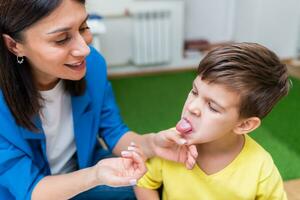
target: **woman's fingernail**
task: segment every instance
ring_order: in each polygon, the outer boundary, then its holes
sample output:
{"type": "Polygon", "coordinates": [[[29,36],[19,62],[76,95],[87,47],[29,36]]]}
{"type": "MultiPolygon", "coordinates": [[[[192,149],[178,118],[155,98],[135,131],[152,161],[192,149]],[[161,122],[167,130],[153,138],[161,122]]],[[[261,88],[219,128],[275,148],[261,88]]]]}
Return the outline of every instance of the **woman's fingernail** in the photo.
{"type": "Polygon", "coordinates": [[[135,146],[135,143],[133,142],[130,143],[131,146],[135,146]]]}
{"type": "Polygon", "coordinates": [[[126,156],[130,154],[128,151],[122,151],[121,154],[122,156],[126,156]]]}
{"type": "Polygon", "coordinates": [[[188,142],[184,139],[180,139],[179,141],[181,145],[182,143],[182,145],[187,143],[188,142]]]}
{"type": "Polygon", "coordinates": [[[137,180],[135,179],[131,179],[129,182],[131,186],[135,186],[137,184],[137,180]]]}
{"type": "Polygon", "coordinates": [[[130,147],[129,145],[128,150],[131,151],[135,150],[135,148],[131,146],[130,147]]]}

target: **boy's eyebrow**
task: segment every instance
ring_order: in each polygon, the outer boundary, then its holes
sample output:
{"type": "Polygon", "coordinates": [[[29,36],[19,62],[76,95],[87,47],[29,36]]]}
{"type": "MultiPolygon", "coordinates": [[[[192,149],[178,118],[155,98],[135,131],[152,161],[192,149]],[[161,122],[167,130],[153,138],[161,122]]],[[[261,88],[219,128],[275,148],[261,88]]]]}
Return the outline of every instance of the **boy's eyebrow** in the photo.
{"type": "MultiPolygon", "coordinates": [[[[63,28],[59,28],[55,30],[49,32],[46,34],[52,34],[60,32],[65,32],[71,30],[71,27],[61,27],[63,28]]],[[[87,15],[81,24],[81,25],[85,23],[89,17],[89,15],[87,15]]]]}

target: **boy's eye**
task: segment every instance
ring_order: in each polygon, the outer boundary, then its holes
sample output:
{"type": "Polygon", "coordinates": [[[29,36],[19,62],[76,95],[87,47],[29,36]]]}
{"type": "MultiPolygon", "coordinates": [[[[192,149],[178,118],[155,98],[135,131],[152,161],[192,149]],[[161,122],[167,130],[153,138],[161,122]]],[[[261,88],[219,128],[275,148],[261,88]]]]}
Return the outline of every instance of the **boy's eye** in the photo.
{"type": "Polygon", "coordinates": [[[212,106],[210,101],[208,104],[210,110],[214,112],[219,113],[219,111],[212,106]]]}
{"type": "Polygon", "coordinates": [[[198,94],[197,91],[196,92],[193,88],[191,91],[191,92],[193,95],[197,95],[198,94]]]}

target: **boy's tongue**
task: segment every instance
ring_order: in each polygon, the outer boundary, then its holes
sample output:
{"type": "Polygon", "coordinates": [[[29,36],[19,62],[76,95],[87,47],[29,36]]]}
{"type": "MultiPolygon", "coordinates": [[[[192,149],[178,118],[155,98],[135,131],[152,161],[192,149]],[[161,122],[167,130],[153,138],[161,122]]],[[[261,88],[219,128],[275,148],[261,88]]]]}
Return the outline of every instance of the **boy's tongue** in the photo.
{"type": "Polygon", "coordinates": [[[186,134],[190,132],[191,130],[192,132],[192,127],[190,123],[186,120],[183,118],[177,123],[176,128],[176,130],[183,134],[186,134]]]}

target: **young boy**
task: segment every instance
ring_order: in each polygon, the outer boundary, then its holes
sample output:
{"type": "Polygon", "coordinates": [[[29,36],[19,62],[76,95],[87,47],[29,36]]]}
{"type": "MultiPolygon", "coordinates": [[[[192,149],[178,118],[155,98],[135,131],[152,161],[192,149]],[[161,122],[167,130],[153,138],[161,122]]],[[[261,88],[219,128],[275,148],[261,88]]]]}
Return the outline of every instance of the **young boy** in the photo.
{"type": "Polygon", "coordinates": [[[279,100],[288,93],[289,87],[287,70],[274,53],[259,44],[249,43],[237,43],[215,49],[208,53],[200,63],[197,76],[193,83],[193,87],[186,100],[182,113],[182,118],[176,127],[190,145],[195,144],[198,151],[197,163],[192,170],[187,170],[182,164],[157,158],[150,159],[147,164],[148,171],[143,178],[139,180],[138,185],[135,190],[138,199],[147,199],[151,200],[160,199],[156,189],[163,185],[162,196],[164,200],[194,200],[198,199],[209,200],[226,199],[230,200],[261,199],[274,199],[279,200],[286,199],[282,179],[269,153],[247,135],[261,125],[261,119],[265,117],[279,100]]]}

